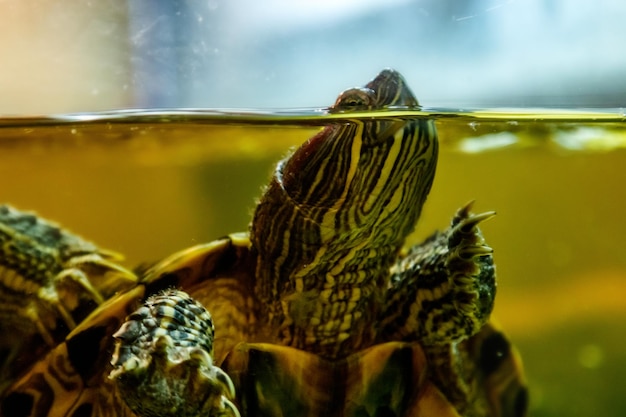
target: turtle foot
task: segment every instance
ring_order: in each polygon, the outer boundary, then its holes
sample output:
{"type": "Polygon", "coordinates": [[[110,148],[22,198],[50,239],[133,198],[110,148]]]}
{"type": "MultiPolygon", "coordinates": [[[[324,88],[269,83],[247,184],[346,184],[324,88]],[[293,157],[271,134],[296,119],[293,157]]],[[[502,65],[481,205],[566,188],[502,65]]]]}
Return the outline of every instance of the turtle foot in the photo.
{"type": "Polygon", "coordinates": [[[457,211],[450,227],[446,232],[448,252],[444,264],[450,280],[452,290],[456,293],[453,299],[454,308],[460,313],[462,318],[459,329],[465,329],[465,334],[461,338],[470,336],[478,332],[484,323],[486,323],[492,311],[496,292],[495,267],[493,261],[493,249],[487,245],[477,224],[495,216],[493,211],[477,214],[470,214],[471,202],[457,211]]]}
{"type": "Polygon", "coordinates": [[[213,363],[213,326],[210,315],[204,308],[182,291],[169,290],[147,300],[144,305],[131,315],[114,336],[117,340],[112,362],[113,370],[108,377],[115,381],[119,395],[138,416],[212,416],[239,417],[239,413],[232,402],[236,392],[229,376],[213,363]]]}
{"type": "Polygon", "coordinates": [[[492,310],[496,291],[495,268],[493,262],[492,249],[486,243],[478,226],[479,223],[494,216],[494,211],[475,215],[470,213],[471,203],[457,211],[449,228],[442,232],[437,232],[421,244],[414,246],[392,269],[391,285],[386,303],[388,307],[383,316],[381,331],[383,340],[418,340],[427,346],[458,342],[477,333],[488,320],[492,310]]]}

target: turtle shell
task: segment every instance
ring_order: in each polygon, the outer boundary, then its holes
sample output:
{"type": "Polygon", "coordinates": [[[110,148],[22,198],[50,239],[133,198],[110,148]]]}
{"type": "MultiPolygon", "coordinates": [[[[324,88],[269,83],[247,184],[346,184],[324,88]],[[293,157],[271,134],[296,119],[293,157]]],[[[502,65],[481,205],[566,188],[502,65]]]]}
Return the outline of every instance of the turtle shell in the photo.
{"type": "Polygon", "coordinates": [[[302,350],[270,344],[240,344],[229,353],[222,367],[232,378],[236,391],[242,393],[237,402],[243,415],[266,416],[286,415],[301,416],[433,416],[459,416],[455,409],[428,377],[426,355],[419,345],[402,342],[386,342],[355,353],[340,360],[331,361],[302,350]]]}
{"type": "MultiPolygon", "coordinates": [[[[308,416],[377,416],[444,417],[459,416],[458,411],[435,384],[430,376],[431,371],[425,352],[419,344],[402,342],[386,342],[356,353],[337,361],[330,361],[304,351],[272,344],[238,344],[228,355],[221,367],[232,379],[238,396],[237,404],[244,415],[271,417],[279,415],[308,416]]],[[[475,402],[485,401],[480,412],[484,416],[525,416],[528,401],[519,355],[506,338],[493,324],[486,324],[479,333],[463,343],[477,365],[473,379],[481,382],[474,387],[475,402]]]]}

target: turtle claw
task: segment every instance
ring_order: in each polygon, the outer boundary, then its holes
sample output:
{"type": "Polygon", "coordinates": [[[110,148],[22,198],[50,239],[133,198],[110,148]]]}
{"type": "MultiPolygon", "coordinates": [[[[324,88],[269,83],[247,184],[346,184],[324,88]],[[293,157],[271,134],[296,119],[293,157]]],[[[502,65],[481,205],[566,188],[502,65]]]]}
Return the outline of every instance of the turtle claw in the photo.
{"type": "Polygon", "coordinates": [[[213,328],[210,314],[203,307],[181,291],[170,290],[147,300],[144,305],[131,315],[114,336],[117,340],[115,352],[112,361],[113,369],[108,377],[114,380],[121,395],[131,410],[139,416],[180,416],[241,417],[234,403],[235,391],[234,384],[226,373],[213,363],[213,328]]]}
{"type": "Polygon", "coordinates": [[[215,380],[220,384],[223,391],[227,394],[227,398],[234,398],[236,394],[235,388],[232,380],[221,368],[217,367],[213,367],[213,371],[215,372],[215,380]]]}
{"type": "Polygon", "coordinates": [[[465,233],[470,232],[472,228],[476,226],[479,223],[487,220],[492,218],[496,216],[496,211],[490,211],[477,214],[469,214],[468,216],[461,218],[463,221],[463,229],[465,233]]]}
{"type": "Polygon", "coordinates": [[[472,235],[480,234],[477,228],[478,224],[496,216],[496,211],[490,211],[477,214],[472,214],[469,210],[473,202],[458,210],[453,219],[449,230],[451,243],[453,246],[458,245],[460,241],[468,236],[472,239],[472,235]]]}
{"type": "Polygon", "coordinates": [[[482,256],[489,255],[493,253],[493,249],[491,247],[484,245],[478,245],[472,246],[462,248],[457,251],[457,256],[467,260],[470,260],[477,256],[482,256]]]}

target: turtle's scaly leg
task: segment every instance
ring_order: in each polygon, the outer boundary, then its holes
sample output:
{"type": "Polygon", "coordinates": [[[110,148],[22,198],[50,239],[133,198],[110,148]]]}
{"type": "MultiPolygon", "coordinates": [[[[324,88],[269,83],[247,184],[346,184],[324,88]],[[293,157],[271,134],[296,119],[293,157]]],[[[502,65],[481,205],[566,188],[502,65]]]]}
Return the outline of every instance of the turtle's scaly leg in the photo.
{"type": "Polygon", "coordinates": [[[49,347],[61,340],[92,310],[115,292],[127,289],[136,284],[136,278],[133,273],[114,263],[117,258],[114,254],[104,251],[50,222],[28,213],[24,213],[5,205],[0,206],[0,328],[14,330],[23,338],[31,337],[36,331],[49,347]]]}
{"type": "Polygon", "coordinates": [[[420,341],[424,346],[455,343],[477,333],[486,322],[492,310],[496,287],[492,250],[485,242],[478,227],[478,223],[492,217],[495,213],[489,212],[476,215],[470,214],[471,203],[459,210],[447,230],[433,235],[422,244],[414,247],[392,269],[391,286],[387,294],[386,309],[382,315],[379,339],[384,340],[420,341]]]}
{"type": "Polygon", "coordinates": [[[213,363],[214,330],[211,316],[206,309],[184,292],[176,290],[166,290],[161,294],[151,297],[134,313],[130,315],[115,336],[117,342],[112,364],[114,368],[110,376],[116,383],[126,403],[138,416],[218,416],[239,417],[239,413],[232,401],[235,395],[234,386],[229,376],[213,363]]]}
{"type": "Polygon", "coordinates": [[[113,262],[118,258],[113,254],[103,250],[54,224],[29,213],[24,213],[6,205],[0,205],[0,331],[3,335],[0,341],[0,392],[39,357],[60,342],[95,308],[114,293],[136,285],[136,275],[113,262]]]}

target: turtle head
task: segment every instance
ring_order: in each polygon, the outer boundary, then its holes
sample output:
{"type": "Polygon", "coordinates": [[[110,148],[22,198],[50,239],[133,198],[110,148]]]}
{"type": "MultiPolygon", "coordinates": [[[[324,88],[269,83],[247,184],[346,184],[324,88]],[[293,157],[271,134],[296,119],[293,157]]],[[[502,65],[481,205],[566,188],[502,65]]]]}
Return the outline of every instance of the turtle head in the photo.
{"type": "Polygon", "coordinates": [[[363,110],[382,109],[388,107],[405,107],[412,108],[420,106],[418,101],[407,85],[405,80],[397,71],[390,69],[385,69],[379,73],[376,77],[363,87],[350,88],[342,92],[338,97],[335,103],[329,110],[334,113],[341,112],[347,112],[353,110],[363,110]]]}
{"type": "Polygon", "coordinates": [[[331,244],[346,248],[357,245],[377,247],[389,245],[400,246],[406,235],[412,231],[433,181],[437,157],[437,140],[433,120],[386,116],[383,111],[392,108],[417,108],[418,102],[400,74],[392,69],[386,69],[363,87],[348,89],[341,93],[329,112],[344,114],[346,118],[328,126],[307,141],[288,158],[279,163],[275,176],[260,204],[253,225],[257,233],[265,234],[263,228],[278,230],[278,224],[293,231],[291,235],[303,245],[321,246],[331,244]],[[264,206],[289,206],[287,217],[274,218],[275,210],[266,211],[264,206]],[[302,225],[294,230],[296,221],[302,225]]]}

